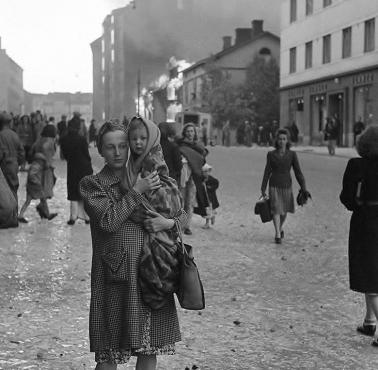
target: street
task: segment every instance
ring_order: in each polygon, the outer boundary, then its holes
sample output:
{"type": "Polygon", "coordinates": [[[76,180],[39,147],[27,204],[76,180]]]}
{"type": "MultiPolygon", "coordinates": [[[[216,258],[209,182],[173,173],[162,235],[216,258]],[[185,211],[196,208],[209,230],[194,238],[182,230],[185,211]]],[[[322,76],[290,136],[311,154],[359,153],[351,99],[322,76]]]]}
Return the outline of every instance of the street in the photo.
{"type": "MultiPolygon", "coordinates": [[[[213,167],[213,175],[221,181],[218,196],[221,204],[214,227],[208,230],[201,229],[204,222],[198,215],[193,218],[193,236],[186,237],[185,241],[194,246],[195,260],[199,268],[205,289],[207,306],[203,312],[178,310],[183,340],[177,346],[177,355],[158,357],[158,370],[206,369],[210,370],[289,369],[373,369],[378,367],[378,350],[370,345],[371,338],[358,335],[355,329],[363,320],[363,295],[349,291],[347,249],[347,242],[350,213],[346,211],[339,201],[343,173],[348,159],[344,157],[331,157],[309,153],[297,153],[313,201],[288,216],[283,244],[275,245],[272,223],[262,224],[258,216],[253,214],[254,205],[259,196],[267,148],[213,147],[207,160],[213,167]]],[[[52,221],[40,220],[35,209],[36,202],[32,203],[25,215],[30,222],[15,229],[0,230],[0,295],[0,369],[94,369],[94,354],[89,353],[88,322],[90,287],[91,242],[89,227],[82,222],[68,227],[69,204],[66,198],[65,163],[55,157],[57,180],[55,196],[49,203],[52,212],[60,212],[52,221]]],[[[20,174],[19,206],[25,199],[26,172],[20,174]]],[[[92,147],[93,165],[98,170],[102,167],[103,161],[92,147]]],[[[135,364],[135,358],[129,364],[118,368],[132,369],[135,364]]],[[[295,197],[299,189],[293,175],[295,197]]]]}

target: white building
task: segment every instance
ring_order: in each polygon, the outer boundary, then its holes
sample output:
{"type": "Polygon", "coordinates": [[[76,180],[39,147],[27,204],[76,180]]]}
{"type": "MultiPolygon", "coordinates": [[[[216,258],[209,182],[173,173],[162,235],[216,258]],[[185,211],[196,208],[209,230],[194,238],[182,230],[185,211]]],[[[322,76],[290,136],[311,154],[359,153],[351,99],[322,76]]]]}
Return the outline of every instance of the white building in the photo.
{"type": "Polygon", "coordinates": [[[353,142],[352,136],[353,124],[359,119],[366,123],[375,121],[378,116],[378,39],[378,0],[284,0],[282,5],[281,24],[281,75],[280,79],[281,95],[281,125],[285,126],[289,122],[296,121],[304,142],[312,144],[322,143],[322,135],[320,131],[324,128],[325,118],[337,115],[341,123],[340,130],[339,144],[351,146],[353,142]]]}

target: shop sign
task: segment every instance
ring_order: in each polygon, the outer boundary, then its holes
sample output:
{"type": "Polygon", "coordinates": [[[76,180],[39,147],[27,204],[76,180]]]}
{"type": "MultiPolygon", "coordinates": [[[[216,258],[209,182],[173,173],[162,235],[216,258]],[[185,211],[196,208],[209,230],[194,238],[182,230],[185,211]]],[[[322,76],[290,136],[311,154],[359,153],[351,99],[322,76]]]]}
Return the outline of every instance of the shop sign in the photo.
{"type": "Polygon", "coordinates": [[[313,94],[319,93],[326,92],[328,88],[327,83],[323,83],[319,84],[310,86],[310,93],[313,94]]]}
{"type": "Polygon", "coordinates": [[[353,85],[360,85],[369,84],[374,82],[374,74],[372,73],[364,73],[366,74],[361,74],[353,76],[353,85]]]}
{"type": "Polygon", "coordinates": [[[298,88],[290,90],[289,90],[288,94],[289,98],[301,97],[304,96],[304,89],[302,88],[298,88]]]}

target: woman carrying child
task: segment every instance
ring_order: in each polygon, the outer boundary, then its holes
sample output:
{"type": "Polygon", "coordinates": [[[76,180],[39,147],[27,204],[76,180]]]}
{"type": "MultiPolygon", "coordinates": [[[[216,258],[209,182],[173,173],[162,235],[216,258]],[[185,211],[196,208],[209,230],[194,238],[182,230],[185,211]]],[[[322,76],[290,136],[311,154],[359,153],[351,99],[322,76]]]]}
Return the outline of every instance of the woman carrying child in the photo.
{"type": "Polygon", "coordinates": [[[146,206],[151,194],[161,188],[162,184],[157,171],[151,166],[145,169],[144,160],[155,146],[157,126],[152,122],[135,116],[130,122],[127,132],[123,124],[108,121],[100,128],[97,139],[97,148],[106,161],[104,168],[97,174],[85,177],[80,184],[80,191],[84,200],[85,208],[90,217],[93,251],[91,280],[90,329],[90,350],[95,353],[96,369],[116,369],[118,364],[126,363],[133,356],[137,356],[136,370],[156,369],[156,354],[175,354],[175,342],[181,341],[178,319],[173,294],[167,299],[166,304],[159,310],[152,309],[144,302],[138,278],[142,250],[149,235],[161,232],[168,235],[175,233],[177,223],[185,223],[186,216],[181,207],[174,217],[166,217],[146,206]]]}

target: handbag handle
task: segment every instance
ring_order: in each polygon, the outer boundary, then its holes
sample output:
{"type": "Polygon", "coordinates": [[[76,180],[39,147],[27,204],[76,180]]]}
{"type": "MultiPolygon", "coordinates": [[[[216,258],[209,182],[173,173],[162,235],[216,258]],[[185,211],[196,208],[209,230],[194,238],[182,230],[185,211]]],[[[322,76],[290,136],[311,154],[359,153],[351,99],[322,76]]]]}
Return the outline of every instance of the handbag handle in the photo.
{"type": "Polygon", "coordinates": [[[181,245],[183,255],[188,255],[187,251],[184,245],[183,239],[183,235],[181,225],[179,221],[175,218],[174,220],[178,233],[179,241],[180,247],[181,245]]]}

